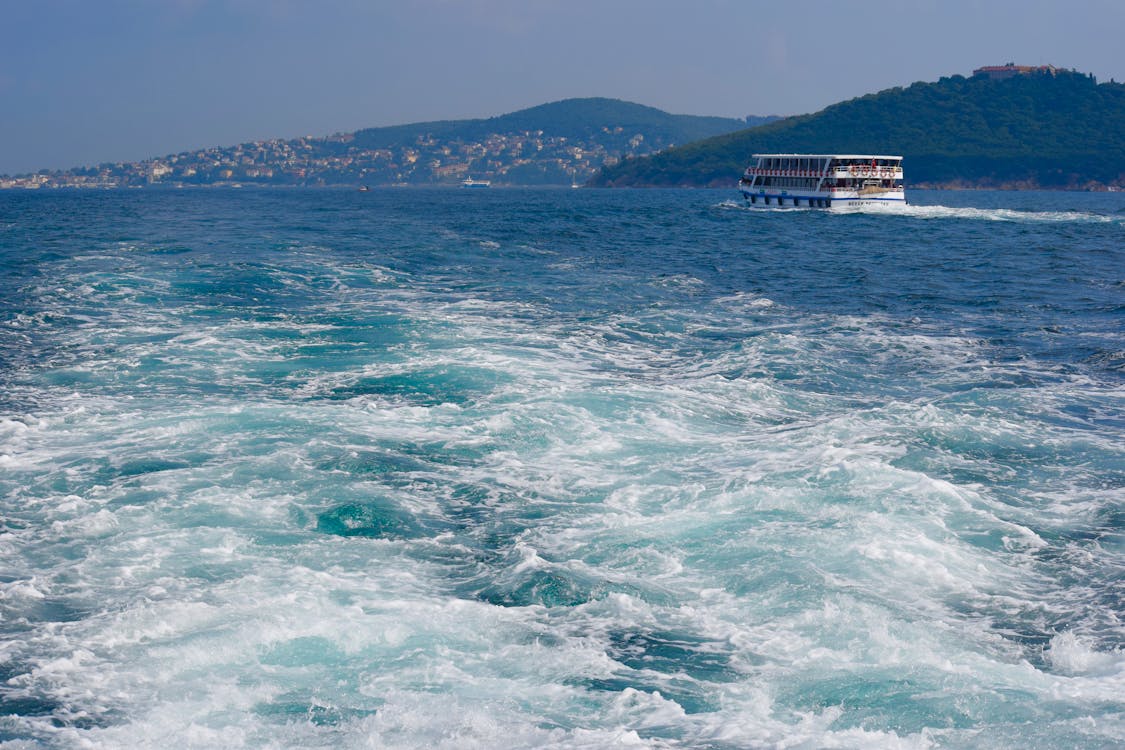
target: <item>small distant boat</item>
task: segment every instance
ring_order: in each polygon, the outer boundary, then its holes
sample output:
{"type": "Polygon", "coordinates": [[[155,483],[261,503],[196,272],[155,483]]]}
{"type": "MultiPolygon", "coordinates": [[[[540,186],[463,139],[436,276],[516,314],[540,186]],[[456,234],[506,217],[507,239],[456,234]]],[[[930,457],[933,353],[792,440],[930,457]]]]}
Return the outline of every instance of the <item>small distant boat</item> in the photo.
{"type": "Polygon", "coordinates": [[[471,177],[464,180],[460,185],[464,188],[489,188],[491,184],[489,180],[475,180],[471,177]]]}
{"type": "Polygon", "coordinates": [[[823,154],[754,154],[755,162],[746,169],[739,183],[739,189],[749,206],[803,206],[813,208],[887,207],[902,207],[906,205],[903,183],[902,156],[823,154]]]}
{"type": "Polygon", "coordinates": [[[371,189],[366,185],[361,185],[358,189],[359,192],[367,192],[371,189]]]}

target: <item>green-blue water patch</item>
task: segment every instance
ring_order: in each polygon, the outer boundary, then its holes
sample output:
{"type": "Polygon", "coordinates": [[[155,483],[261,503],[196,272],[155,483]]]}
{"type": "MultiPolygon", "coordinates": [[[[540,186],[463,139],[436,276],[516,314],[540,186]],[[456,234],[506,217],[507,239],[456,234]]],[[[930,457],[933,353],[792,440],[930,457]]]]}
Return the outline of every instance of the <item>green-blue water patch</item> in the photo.
{"type": "Polygon", "coordinates": [[[580,605],[594,599],[599,593],[599,588],[594,582],[583,580],[577,576],[556,570],[545,570],[537,569],[513,577],[513,580],[500,580],[484,587],[475,593],[476,598],[491,604],[507,607],[520,607],[534,605],[549,607],[564,607],[580,605]]]}
{"type": "Polygon", "coordinates": [[[651,670],[665,675],[681,673],[701,682],[735,682],[744,676],[732,666],[732,649],[729,644],[701,638],[690,634],[667,631],[618,631],[610,632],[607,653],[617,661],[637,671],[651,670]]]}
{"type": "Polygon", "coordinates": [[[391,478],[397,475],[424,471],[434,468],[428,464],[413,458],[388,451],[364,450],[348,450],[338,455],[320,459],[316,467],[325,471],[337,471],[356,476],[379,477],[391,478]]]}
{"type": "Polygon", "coordinates": [[[253,710],[254,714],[269,720],[286,723],[300,722],[320,727],[333,727],[352,721],[375,715],[378,709],[334,705],[322,698],[296,693],[289,693],[267,702],[257,704],[253,710]]]}
{"type": "Polygon", "coordinates": [[[408,513],[389,500],[373,500],[366,502],[347,503],[322,512],[317,515],[316,530],[321,533],[344,537],[363,537],[393,539],[406,539],[420,536],[425,533],[423,526],[408,513]]]}
{"type": "MultiPolygon", "coordinates": [[[[868,731],[890,731],[902,734],[915,734],[927,729],[967,729],[973,725],[975,718],[972,703],[961,700],[943,689],[941,682],[924,681],[923,677],[934,679],[936,675],[907,676],[847,673],[805,680],[778,694],[778,700],[797,711],[822,711],[829,708],[838,708],[842,712],[832,725],[837,729],[861,728],[868,731]]],[[[1028,711],[1023,718],[1030,719],[1032,715],[1028,711]]]]}
{"type": "Polygon", "coordinates": [[[278,666],[296,668],[314,666],[325,666],[342,663],[347,657],[335,643],[326,638],[314,636],[294,638],[274,645],[259,657],[260,663],[278,666]]]}
{"type": "Polygon", "coordinates": [[[423,368],[404,373],[362,377],[350,384],[333,388],[330,392],[329,398],[341,400],[372,396],[424,406],[435,406],[443,404],[469,405],[488,396],[499,387],[511,382],[511,376],[481,367],[447,367],[423,368]]]}

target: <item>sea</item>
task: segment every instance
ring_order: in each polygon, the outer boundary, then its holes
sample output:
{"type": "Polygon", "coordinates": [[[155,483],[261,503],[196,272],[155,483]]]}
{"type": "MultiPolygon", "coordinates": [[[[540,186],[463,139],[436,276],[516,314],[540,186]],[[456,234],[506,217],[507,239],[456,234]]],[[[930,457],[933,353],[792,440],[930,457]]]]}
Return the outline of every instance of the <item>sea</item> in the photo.
{"type": "Polygon", "coordinates": [[[0,749],[39,748],[1019,748],[1121,748],[1125,741],[1125,193],[911,191],[904,214],[747,209],[732,190],[388,189],[48,191],[0,193],[0,749]]]}

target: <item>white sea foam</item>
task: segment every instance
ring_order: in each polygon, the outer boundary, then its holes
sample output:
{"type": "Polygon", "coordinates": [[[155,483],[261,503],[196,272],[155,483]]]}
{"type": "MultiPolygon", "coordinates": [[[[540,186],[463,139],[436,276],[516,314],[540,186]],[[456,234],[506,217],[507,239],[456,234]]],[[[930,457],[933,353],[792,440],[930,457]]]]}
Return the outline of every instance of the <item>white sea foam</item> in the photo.
{"type": "Polygon", "coordinates": [[[1089,639],[1080,637],[1071,632],[1065,632],[1052,637],[1047,650],[1047,656],[1051,665],[1062,673],[1071,675],[1086,674],[1110,676],[1117,676],[1122,686],[1125,686],[1125,654],[1119,650],[1112,652],[1102,652],[1097,650],[1089,639]]]}
{"type": "MultiPolygon", "coordinates": [[[[682,606],[652,605],[632,596],[612,595],[558,616],[546,610],[449,603],[415,560],[396,558],[404,547],[364,541],[331,549],[324,541],[307,551],[310,560],[328,553],[315,567],[297,567],[236,535],[189,530],[152,534],[186,510],[211,516],[240,507],[245,525],[265,522],[262,491],[245,497],[216,492],[130,520],[141,527],[115,538],[85,565],[82,580],[111,583],[104,595],[142,585],[151,593],[114,617],[90,619],[65,629],[63,640],[37,639],[36,647],[53,656],[38,664],[23,683],[106,715],[128,706],[130,720],[89,730],[39,728],[39,732],[100,747],[154,744],[170,731],[194,745],[256,745],[261,737],[289,738],[309,746],[348,745],[375,737],[382,746],[595,746],[608,742],[650,744],[640,738],[661,727],[679,725],[683,744],[724,741],[776,743],[799,741],[824,746],[927,747],[927,734],[836,727],[842,708],[811,710],[795,720],[781,706],[732,685],[723,690],[723,711],[690,715],[674,696],[681,687],[657,672],[628,679],[652,680],[647,688],[624,687],[592,703],[587,691],[561,687],[570,681],[619,679],[630,672],[605,654],[616,634],[678,628],[735,645],[750,658],[731,667],[766,683],[873,668],[921,666],[965,679],[998,663],[955,644],[979,642],[982,634],[947,611],[922,609],[946,622],[947,633],[846,597],[771,620],[752,614],[754,602],[699,592],[722,590],[723,573],[690,561],[693,529],[712,534],[750,500],[776,498],[779,478],[794,466],[817,466],[815,477],[853,489],[852,495],[900,493],[906,501],[927,497],[960,511],[979,502],[976,493],[889,466],[901,448],[859,444],[812,450],[826,438],[865,435],[862,426],[824,421],[778,456],[778,445],[756,449],[757,479],[734,493],[675,483],[662,488],[635,475],[652,467],[583,461],[649,435],[652,442],[675,447],[690,464],[696,447],[714,451],[730,438],[664,419],[654,400],[667,390],[626,388],[620,395],[637,407],[623,424],[585,408],[570,414],[556,402],[507,413],[506,420],[548,419],[556,447],[536,453],[495,453],[483,476],[518,492],[564,499],[580,487],[607,486],[613,513],[555,519],[518,542],[510,576],[557,572],[666,592],[682,606]],[[393,673],[370,673],[357,685],[330,687],[325,670],[345,675],[368,662],[396,663],[393,673]],[[291,724],[276,725],[268,711],[289,701],[304,706],[291,724]],[[558,714],[592,722],[584,729],[543,728],[543,718],[558,714]],[[568,631],[566,649],[533,647],[534,639],[568,631]],[[212,567],[201,600],[187,566],[212,567]],[[581,564],[583,549],[600,549],[610,555],[597,564],[581,564]],[[319,713],[340,717],[321,727],[306,720],[319,713]],[[314,644],[307,658],[286,644],[314,644]],[[92,704],[80,696],[94,691],[105,698],[92,704]],[[751,490],[766,481],[768,494],[751,490]]],[[[891,606],[901,596],[907,612],[922,602],[979,596],[984,560],[945,536],[931,537],[908,512],[871,526],[881,515],[833,515],[814,494],[799,491],[790,509],[815,525],[805,530],[800,519],[777,530],[747,528],[737,543],[745,548],[822,550],[818,556],[841,588],[878,593],[891,606]],[[825,554],[839,539],[821,521],[849,519],[859,558],[825,554]],[[870,559],[878,566],[857,578],[857,559],[870,559]]],[[[420,409],[363,427],[373,414],[333,408],[321,415],[381,439],[456,435],[457,414],[420,409]]],[[[1083,655],[1052,644],[1052,660],[1071,672],[1083,655]]],[[[163,434],[143,427],[137,438],[158,442],[200,431],[163,434]]],[[[179,492],[171,475],[163,494],[179,492]]],[[[927,421],[940,423],[931,406],[927,421]]],[[[1022,684],[1013,674],[1000,682],[1022,684]]],[[[74,499],[68,513],[82,512],[74,499]]]]}
{"type": "MultiPolygon", "coordinates": [[[[189,313],[123,303],[97,343],[70,329],[56,334],[94,385],[44,386],[29,414],[0,419],[1,566],[0,619],[15,634],[0,645],[4,698],[32,707],[0,721],[0,731],[50,746],[155,747],[173,737],[184,747],[881,747],[1000,746],[1037,728],[1042,745],[1113,743],[1123,729],[1110,710],[1123,692],[1115,582],[1121,557],[1101,534],[1116,499],[1117,418],[1122,390],[1080,372],[1060,375],[1032,361],[1004,364],[988,339],[873,315],[806,312],[746,291],[679,307],[654,303],[572,317],[539,303],[419,288],[354,291],[384,277],[359,264],[354,269],[304,268],[274,277],[286,289],[330,289],[311,315],[198,323],[189,313]],[[292,360],[292,345],[348,343],[346,313],[401,317],[406,335],[390,346],[360,342],[272,377],[254,368],[292,360]],[[425,399],[372,382],[436,387],[425,399]],[[408,525],[381,533],[381,511],[408,525]],[[120,386],[134,368],[145,387],[120,386]],[[1030,376],[994,387],[1005,372],[1030,376]]],[[[694,295],[706,285],[692,274],[640,281],[648,294],[694,295]]]]}
{"type": "Polygon", "coordinates": [[[923,205],[908,205],[907,214],[916,218],[932,219],[961,218],[995,221],[1065,223],[1076,222],[1119,224],[1125,225],[1121,218],[1107,215],[1076,211],[1034,211],[1007,209],[983,209],[962,207],[929,206],[923,205]]]}
{"type": "MultiPolygon", "coordinates": [[[[824,212],[828,217],[855,214],[870,214],[907,217],[923,219],[962,219],[1011,222],[1085,223],[1125,225],[1125,219],[1119,216],[1080,211],[1043,211],[1000,208],[951,207],[939,205],[924,205],[909,203],[902,205],[839,206],[824,212]]],[[[714,206],[719,209],[744,211],[755,214],[800,213],[819,211],[808,207],[750,206],[738,200],[726,200],[714,206]]]]}

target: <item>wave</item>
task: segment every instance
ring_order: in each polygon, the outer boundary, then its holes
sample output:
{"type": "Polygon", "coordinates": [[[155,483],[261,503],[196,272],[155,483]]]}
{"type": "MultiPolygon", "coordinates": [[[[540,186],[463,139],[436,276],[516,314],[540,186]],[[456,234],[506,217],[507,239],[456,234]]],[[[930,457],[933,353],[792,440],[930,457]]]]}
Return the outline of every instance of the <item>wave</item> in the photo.
{"type": "MultiPolygon", "coordinates": [[[[904,206],[885,207],[877,205],[873,206],[837,207],[823,213],[827,215],[866,214],[904,216],[921,219],[963,219],[1005,222],[1032,222],[1063,223],[1080,222],[1100,224],[1114,224],[1125,226],[1125,217],[1078,211],[1033,211],[1004,208],[982,208],[908,204],[904,206]]],[[[759,213],[805,213],[822,211],[805,207],[749,206],[737,200],[729,199],[714,205],[714,209],[735,210],[759,213]]]]}
{"type": "Polygon", "coordinates": [[[952,207],[937,205],[907,205],[903,213],[908,216],[924,219],[943,219],[947,218],[1015,222],[1041,222],[1058,223],[1081,222],[1125,225],[1124,218],[1089,212],[1075,211],[1032,211],[1003,208],[952,207]]]}

